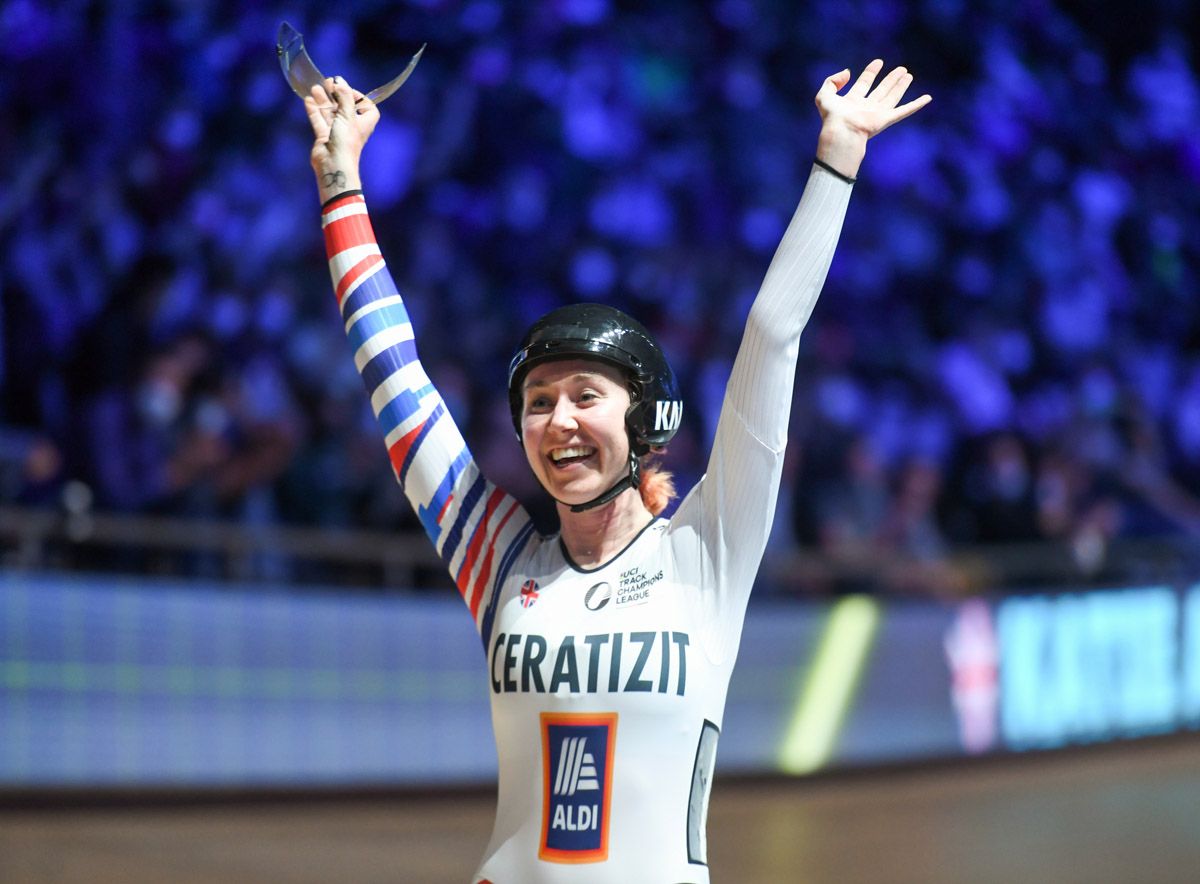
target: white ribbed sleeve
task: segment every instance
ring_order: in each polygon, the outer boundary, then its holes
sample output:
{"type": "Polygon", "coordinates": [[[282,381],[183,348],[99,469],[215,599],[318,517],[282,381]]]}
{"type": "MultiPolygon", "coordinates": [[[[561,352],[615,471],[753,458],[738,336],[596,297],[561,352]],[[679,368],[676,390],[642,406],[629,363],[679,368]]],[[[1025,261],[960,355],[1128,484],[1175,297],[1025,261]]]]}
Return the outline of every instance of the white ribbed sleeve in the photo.
{"type": "Polygon", "coordinates": [[[676,555],[695,569],[699,605],[704,611],[704,650],[716,661],[736,652],[744,612],[772,524],[783,462],[800,335],[812,312],[830,265],[851,194],[852,186],[815,165],[799,205],[776,252],[749,315],[744,335],[727,388],[706,474],[680,506],[672,522],[676,555]]]}
{"type": "Polygon", "coordinates": [[[814,308],[832,259],[853,187],[815,164],[801,201],[777,249],[750,312],[742,341],[728,384],[724,408],[736,411],[751,432],[770,448],[781,449],[785,446],[800,335],[814,308]]]}

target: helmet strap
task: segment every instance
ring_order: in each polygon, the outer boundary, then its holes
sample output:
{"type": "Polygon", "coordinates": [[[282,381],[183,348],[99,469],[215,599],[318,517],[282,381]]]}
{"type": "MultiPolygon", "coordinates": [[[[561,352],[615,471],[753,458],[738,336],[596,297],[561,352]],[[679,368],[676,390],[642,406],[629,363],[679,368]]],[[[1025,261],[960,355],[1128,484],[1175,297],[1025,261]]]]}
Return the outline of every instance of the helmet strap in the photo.
{"type": "Polygon", "coordinates": [[[640,462],[631,445],[629,454],[630,470],[626,476],[619,480],[609,489],[590,501],[576,505],[570,505],[570,512],[583,512],[608,503],[629,488],[637,489],[640,484],[640,462]]]}

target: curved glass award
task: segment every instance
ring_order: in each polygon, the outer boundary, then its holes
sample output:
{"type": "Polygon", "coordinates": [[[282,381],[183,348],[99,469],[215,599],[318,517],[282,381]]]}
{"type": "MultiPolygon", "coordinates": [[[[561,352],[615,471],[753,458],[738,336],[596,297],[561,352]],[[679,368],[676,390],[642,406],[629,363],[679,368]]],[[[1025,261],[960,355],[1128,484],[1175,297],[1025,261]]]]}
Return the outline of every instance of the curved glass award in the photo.
{"type": "MultiPolygon", "coordinates": [[[[313,86],[322,86],[325,79],[306,51],[301,33],[285,21],[280,23],[277,35],[277,54],[284,74],[294,92],[302,98],[309,97],[313,86]]],[[[423,53],[426,45],[422,45],[402,72],[389,82],[366,93],[368,99],[378,104],[394,93],[411,75],[423,53]]]]}

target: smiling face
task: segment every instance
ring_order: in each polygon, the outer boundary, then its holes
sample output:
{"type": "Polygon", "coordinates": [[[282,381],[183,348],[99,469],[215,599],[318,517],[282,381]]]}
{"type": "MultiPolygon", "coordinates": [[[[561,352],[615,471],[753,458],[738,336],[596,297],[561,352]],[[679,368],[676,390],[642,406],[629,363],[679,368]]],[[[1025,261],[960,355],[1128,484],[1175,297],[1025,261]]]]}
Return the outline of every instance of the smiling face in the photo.
{"type": "Polygon", "coordinates": [[[629,443],[625,425],[625,413],[630,403],[630,394],[620,370],[603,362],[583,358],[540,363],[530,370],[523,383],[522,440],[527,458],[539,482],[559,502],[574,505],[589,501],[606,491],[628,473],[629,443]]]}

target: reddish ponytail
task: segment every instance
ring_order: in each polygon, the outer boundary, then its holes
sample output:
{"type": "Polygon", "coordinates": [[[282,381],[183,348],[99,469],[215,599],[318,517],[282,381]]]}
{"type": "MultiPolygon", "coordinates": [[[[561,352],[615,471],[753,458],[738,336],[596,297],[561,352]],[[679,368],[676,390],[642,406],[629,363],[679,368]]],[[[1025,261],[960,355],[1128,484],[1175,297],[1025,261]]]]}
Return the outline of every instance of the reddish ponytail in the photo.
{"type": "Polygon", "coordinates": [[[662,470],[656,466],[647,464],[642,467],[639,487],[639,491],[644,505],[653,515],[658,516],[670,503],[676,496],[672,473],[662,470]]]}

